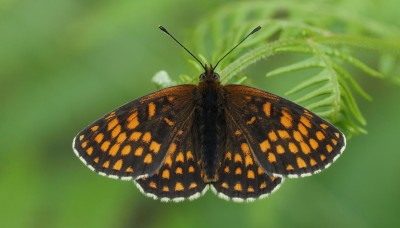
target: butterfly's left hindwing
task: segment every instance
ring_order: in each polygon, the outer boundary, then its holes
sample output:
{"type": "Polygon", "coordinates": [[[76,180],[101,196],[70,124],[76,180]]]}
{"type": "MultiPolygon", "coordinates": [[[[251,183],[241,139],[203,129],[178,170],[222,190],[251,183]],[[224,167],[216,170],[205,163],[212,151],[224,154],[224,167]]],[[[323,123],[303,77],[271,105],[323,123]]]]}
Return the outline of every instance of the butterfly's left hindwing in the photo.
{"type": "Polygon", "coordinates": [[[171,144],[186,120],[190,117],[193,110],[193,94],[196,87],[193,85],[182,85],[161,90],[128,103],[101,118],[90,125],[82,131],[74,138],[73,143],[74,150],[77,156],[91,169],[103,175],[114,178],[129,179],[134,179],[141,176],[154,174],[160,167],[171,144]]]}
{"type": "Polygon", "coordinates": [[[343,151],[346,143],[344,135],[335,127],[315,114],[292,102],[267,92],[250,87],[237,85],[228,85],[224,87],[226,94],[226,104],[225,108],[232,117],[232,124],[236,125],[243,133],[250,146],[252,152],[256,159],[264,170],[271,175],[287,177],[293,177],[306,176],[318,172],[327,167],[338,158],[343,151]]]}
{"type": "Polygon", "coordinates": [[[166,157],[160,169],[153,176],[140,178],[136,180],[137,184],[142,192],[146,195],[153,198],[158,198],[164,201],[180,201],[187,198],[192,199],[198,198],[203,193],[207,190],[208,187],[201,176],[201,168],[200,168],[197,155],[193,146],[193,136],[191,132],[192,126],[192,121],[187,121],[184,126],[180,131],[168,150],[166,157]]]}

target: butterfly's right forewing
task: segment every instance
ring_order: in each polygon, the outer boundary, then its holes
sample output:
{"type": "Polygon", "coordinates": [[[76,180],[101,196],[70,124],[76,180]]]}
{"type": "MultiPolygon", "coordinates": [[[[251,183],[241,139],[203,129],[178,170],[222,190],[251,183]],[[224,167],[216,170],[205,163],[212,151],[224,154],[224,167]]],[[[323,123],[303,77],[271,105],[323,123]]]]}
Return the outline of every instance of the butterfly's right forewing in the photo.
{"type": "Polygon", "coordinates": [[[134,179],[140,176],[153,174],[160,168],[169,148],[186,120],[192,115],[194,107],[193,94],[196,88],[194,85],[182,85],[164,89],[138,99],[124,105],[94,122],[78,134],[73,141],[74,151],[87,166],[100,174],[115,178],[130,179],[134,179]]]}
{"type": "Polygon", "coordinates": [[[309,175],[318,172],[327,167],[338,158],[343,151],[346,143],[344,134],[331,124],[310,111],[294,103],[270,93],[246,86],[234,85],[228,85],[224,87],[226,91],[226,111],[232,115],[232,123],[240,129],[244,134],[253,154],[260,165],[268,174],[277,176],[290,177],[297,177],[309,175]]]}

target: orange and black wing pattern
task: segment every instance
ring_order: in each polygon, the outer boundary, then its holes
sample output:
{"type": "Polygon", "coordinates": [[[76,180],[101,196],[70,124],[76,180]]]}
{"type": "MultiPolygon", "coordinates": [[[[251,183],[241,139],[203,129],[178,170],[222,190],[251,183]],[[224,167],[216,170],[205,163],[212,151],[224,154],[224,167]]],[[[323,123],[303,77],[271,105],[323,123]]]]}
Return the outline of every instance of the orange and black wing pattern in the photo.
{"type": "Polygon", "coordinates": [[[230,124],[229,117],[227,114],[228,126],[227,147],[222,157],[221,165],[218,172],[218,178],[217,182],[212,183],[212,186],[218,196],[227,200],[232,200],[236,202],[252,201],[258,198],[262,198],[267,196],[275,190],[277,190],[284,179],[282,178],[266,174],[256,161],[244,136],[242,131],[230,124]]]}
{"type": "Polygon", "coordinates": [[[184,127],[178,131],[178,135],[172,143],[168,151],[165,159],[160,169],[152,176],[139,178],[136,181],[139,188],[144,194],[152,198],[167,202],[168,201],[173,201],[178,202],[187,199],[195,199],[201,196],[208,188],[208,184],[206,184],[201,176],[201,171],[196,153],[193,146],[191,130],[192,126],[192,121],[187,121],[184,127]]]}
{"type": "Polygon", "coordinates": [[[331,124],[310,111],[292,102],[273,94],[250,87],[238,85],[228,85],[224,87],[226,94],[226,110],[232,117],[233,122],[243,134],[254,157],[262,168],[267,174],[282,177],[298,177],[310,175],[318,172],[326,168],[338,158],[345,148],[346,142],[344,134],[331,124]]]}
{"type": "Polygon", "coordinates": [[[73,140],[73,147],[76,154],[84,164],[99,174],[113,178],[126,180],[135,179],[142,176],[150,176],[157,172],[163,163],[168,150],[172,147],[173,143],[178,136],[179,132],[193,112],[194,108],[193,94],[196,88],[194,85],[182,85],[164,89],[148,95],[128,103],[115,110],[96,121],[80,132],[73,140]]]}

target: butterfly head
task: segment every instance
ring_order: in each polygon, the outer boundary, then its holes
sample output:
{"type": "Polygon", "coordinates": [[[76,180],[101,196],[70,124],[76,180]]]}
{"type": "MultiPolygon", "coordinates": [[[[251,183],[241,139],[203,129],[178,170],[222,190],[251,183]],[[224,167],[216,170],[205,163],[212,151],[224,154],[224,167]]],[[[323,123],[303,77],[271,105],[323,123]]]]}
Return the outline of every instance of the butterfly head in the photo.
{"type": "Polygon", "coordinates": [[[220,77],[218,73],[214,72],[214,69],[212,65],[208,66],[206,63],[205,68],[205,72],[200,75],[199,78],[200,82],[207,81],[219,81],[219,79],[220,77]]]}

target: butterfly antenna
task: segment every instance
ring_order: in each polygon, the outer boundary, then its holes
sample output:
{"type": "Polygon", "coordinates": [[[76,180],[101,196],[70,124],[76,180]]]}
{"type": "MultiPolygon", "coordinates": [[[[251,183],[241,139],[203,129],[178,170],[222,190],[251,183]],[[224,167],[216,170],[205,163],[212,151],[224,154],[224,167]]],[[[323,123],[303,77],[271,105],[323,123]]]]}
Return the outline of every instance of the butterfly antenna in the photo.
{"type": "Polygon", "coordinates": [[[218,61],[214,67],[214,70],[222,60],[227,56],[235,49],[250,36],[261,29],[261,26],[258,26],[255,28],[245,37],[236,45],[228,52],[218,61]]]}
{"type": "Polygon", "coordinates": [[[167,31],[167,29],[160,25],[159,28],[162,31],[168,35],[174,40],[183,48],[196,60],[198,61],[203,68],[205,71],[206,69],[206,68],[202,62],[195,56],[183,45],[172,35],[167,31]]]}

